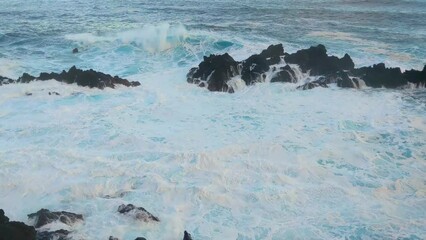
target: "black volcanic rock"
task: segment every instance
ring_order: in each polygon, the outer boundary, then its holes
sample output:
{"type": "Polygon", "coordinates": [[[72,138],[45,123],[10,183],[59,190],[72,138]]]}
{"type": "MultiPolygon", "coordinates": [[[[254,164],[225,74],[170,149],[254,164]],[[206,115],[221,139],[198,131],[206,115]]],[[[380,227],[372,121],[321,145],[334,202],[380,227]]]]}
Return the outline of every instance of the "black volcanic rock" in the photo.
{"type": "Polygon", "coordinates": [[[66,230],[62,229],[55,231],[49,231],[37,232],[36,240],[68,240],[70,239],[68,236],[70,232],[66,230]]]}
{"type": "Polygon", "coordinates": [[[284,56],[284,49],[282,44],[279,44],[275,45],[270,45],[267,49],[262,51],[259,55],[263,58],[265,58],[268,64],[268,65],[272,65],[277,64],[281,61],[281,57],[284,56]]]}
{"type": "Polygon", "coordinates": [[[132,204],[125,205],[123,204],[119,206],[117,211],[122,214],[131,215],[135,218],[141,220],[142,220],[145,222],[153,221],[158,222],[160,221],[158,217],[155,216],[150,213],[145,209],[142,207],[137,207],[132,204]]]}
{"type": "Polygon", "coordinates": [[[346,70],[350,70],[354,69],[354,64],[352,60],[347,53],[343,58],[339,58],[334,56],[328,56],[325,46],[320,44],[320,45],[313,47],[308,48],[310,49],[304,49],[300,50],[295,53],[286,55],[285,58],[286,63],[296,64],[299,65],[302,71],[306,72],[310,70],[310,75],[316,76],[319,75],[324,75],[334,73],[338,71],[346,70]]]}
{"type": "Polygon", "coordinates": [[[19,78],[18,78],[17,82],[22,83],[28,83],[36,79],[37,78],[27,73],[25,73],[19,78]]]}
{"type": "Polygon", "coordinates": [[[27,225],[21,222],[9,221],[9,218],[7,217],[2,209],[0,209],[0,240],[35,240],[36,238],[36,231],[34,227],[30,226],[27,225]]]}
{"type": "Polygon", "coordinates": [[[386,68],[384,63],[374,64],[372,67],[363,67],[352,71],[354,75],[364,80],[366,85],[371,87],[378,88],[382,87],[389,88],[395,88],[400,87],[407,84],[407,81],[399,68],[386,68]]]}
{"type": "Polygon", "coordinates": [[[6,77],[0,76],[0,86],[4,85],[2,84],[8,84],[13,83],[16,81],[12,79],[6,77]]]}
{"type": "Polygon", "coordinates": [[[280,68],[280,71],[276,72],[271,79],[271,82],[288,82],[293,83],[297,81],[297,79],[294,70],[288,65],[285,66],[280,68]]]}
{"type": "Polygon", "coordinates": [[[123,85],[129,87],[139,86],[141,84],[135,80],[131,82],[125,79],[119,78],[118,76],[114,76],[100,72],[95,71],[91,69],[89,70],[82,70],[77,68],[74,66],[67,71],[63,71],[60,73],[48,73],[44,72],[40,73],[39,77],[35,77],[25,72],[17,81],[4,77],[0,77],[0,85],[4,84],[13,83],[28,83],[32,81],[42,81],[54,79],[60,82],[71,84],[75,83],[80,86],[86,86],[92,88],[96,88],[103,89],[106,87],[114,88],[118,84],[123,85]]]}
{"type": "Polygon", "coordinates": [[[5,217],[5,213],[3,209],[0,209],[0,224],[5,224],[9,222],[9,219],[6,215],[5,217]]]}
{"type": "Polygon", "coordinates": [[[259,54],[255,54],[251,56],[247,59],[242,62],[242,67],[241,78],[245,81],[246,85],[250,85],[257,82],[263,82],[266,76],[265,73],[270,70],[270,65],[277,64],[281,61],[281,57],[284,56],[284,49],[281,43],[276,45],[271,45],[265,50],[264,50],[259,54]]]}
{"type": "Polygon", "coordinates": [[[319,87],[328,88],[328,85],[324,82],[322,80],[319,80],[315,81],[309,82],[297,87],[297,89],[302,90],[307,90],[319,87]]]}
{"type": "Polygon", "coordinates": [[[231,93],[235,91],[228,85],[228,81],[232,78],[239,75],[246,85],[251,85],[257,82],[264,82],[270,73],[271,78],[271,82],[296,82],[298,81],[294,70],[288,65],[279,68],[273,65],[280,63],[282,58],[289,64],[297,64],[304,73],[308,73],[312,76],[319,76],[320,78],[316,81],[299,86],[299,89],[310,89],[316,87],[327,87],[327,84],[334,83],[343,88],[359,88],[364,85],[377,88],[378,87],[395,88],[404,86],[409,82],[414,84],[418,87],[426,86],[426,65],[422,71],[414,70],[409,70],[403,73],[399,68],[386,68],[383,63],[377,64],[370,67],[355,68],[354,62],[347,53],[341,58],[334,56],[329,56],[324,45],[313,46],[307,49],[303,49],[291,54],[284,53],[284,49],[282,44],[279,44],[270,46],[259,54],[255,54],[241,62],[237,62],[230,56],[226,53],[222,55],[212,55],[209,57],[205,57],[198,67],[190,69],[187,75],[187,81],[202,87],[206,87],[211,91],[226,91],[231,93]]]}
{"type": "Polygon", "coordinates": [[[192,238],[191,234],[190,234],[186,231],[184,231],[184,236],[183,240],[192,240],[192,238]]]}
{"type": "Polygon", "coordinates": [[[328,83],[337,83],[338,88],[339,87],[346,88],[360,88],[360,83],[358,78],[353,78],[349,77],[348,73],[344,72],[338,72],[335,74],[330,74],[326,76],[325,77],[325,82],[328,83]]]}
{"type": "Polygon", "coordinates": [[[62,211],[60,212],[52,212],[47,209],[42,209],[38,211],[38,212],[27,215],[30,219],[34,220],[34,227],[39,228],[45,225],[55,221],[59,221],[65,224],[70,225],[78,221],[82,221],[83,219],[83,215],[69,212],[62,211]]]}
{"type": "Polygon", "coordinates": [[[198,68],[192,68],[187,75],[187,82],[196,84],[207,83],[207,88],[211,91],[228,91],[229,87],[226,83],[233,77],[239,75],[238,66],[239,63],[234,60],[229,54],[226,53],[222,55],[211,55],[208,57],[204,57],[204,60],[199,64],[198,68]]]}
{"type": "Polygon", "coordinates": [[[74,48],[72,51],[73,54],[75,54],[79,52],[78,48],[74,48]]]}
{"type": "Polygon", "coordinates": [[[134,240],[148,240],[146,238],[142,237],[138,237],[134,240]]]}
{"type": "Polygon", "coordinates": [[[251,85],[254,83],[259,82],[263,82],[265,79],[265,75],[263,74],[269,70],[269,66],[268,62],[265,58],[260,55],[252,55],[247,59],[243,61],[242,66],[241,78],[246,82],[246,85],[251,85]]]}
{"type": "Polygon", "coordinates": [[[421,86],[425,86],[426,84],[426,65],[425,65],[422,71],[414,70],[415,69],[408,70],[403,73],[404,78],[409,82],[415,84],[417,88],[421,86]]]}

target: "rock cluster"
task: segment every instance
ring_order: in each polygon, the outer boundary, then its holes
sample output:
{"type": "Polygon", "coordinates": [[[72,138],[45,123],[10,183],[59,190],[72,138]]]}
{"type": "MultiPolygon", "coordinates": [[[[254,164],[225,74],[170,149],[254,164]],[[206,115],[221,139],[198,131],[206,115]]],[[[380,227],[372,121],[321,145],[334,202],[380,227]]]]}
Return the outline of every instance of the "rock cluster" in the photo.
{"type": "Polygon", "coordinates": [[[60,73],[51,72],[51,73],[42,72],[38,77],[33,76],[27,73],[25,73],[20,77],[16,80],[0,76],[0,86],[2,85],[16,83],[28,83],[34,81],[40,81],[51,80],[53,79],[57,81],[62,82],[69,84],[73,84],[75,83],[79,86],[103,89],[107,87],[111,88],[115,88],[116,85],[123,85],[127,87],[132,87],[139,86],[141,82],[133,81],[129,81],[125,79],[100,72],[95,71],[91,69],[89,70],[85,70],[79,69],[74,66],[67,71],[63,71],[60,73]]]}
{"type": "MultiPolygon", "coordinates": [[[[4,211],[0,208],[0,240],[71,240],[70,231],[63,229],[52,231],[48,231],[45,229],[50,227],[47,225],[57,221],[70,226],[74,225],[75,223],[84,221],[83,215],[64,211],[51,211],[47,209],[42,209],[34,213],[28,215],[29,220],[33,223],[33,227],[21,222],[8,221],[10,219],[6,216],[4,211]]],[[[160,222],[159,218],[154,216],[145,209],[141,207],[137,207],[132,204],[123,205],[123,204],[118,207],[117,213],[133,216],[135,219],[147,222],[160,222]]],[[[185,230],[183,240],[192,240],[191,235],[185,230]]],[[[145,237],[138,237],[134,240],[147,240],[145,237]]],[[[108,240],[118,240],[120,239],[110,236],[108,240]]]]}
{"type": "Polygon", "coordinates": [[[400,68],[387,68],[383,62],[369,67],[356,68],[354,63],[350,56],[346,54],[341,58],[334,56],[329,56],[324,45],[313,46],[307,49],[303,49],[291,54],[285,53],[282,44],[271,45],[259,54],[255,54],[243,61],[239,62],[234,60],[230,55],[226,53],[222,55],[212,55],[204,58],[198,67],[192,68],[187,75],[187,81],[202,87],[206,87],[211,91],[219,91],[234,92],[232,85],[228,83],[232,78],[239,77],[249,86],[258,82],[264,82],[269,74],[270,76],[270,82],[283,82],[298,83],[295,65],[306,75],[317,77],[317,79],[299,86],[298,89],[306,90],[318,87],[328,87],[328,84],[335,83],[338,87],[347,88],[359,88],[365,85],[369,87],[378,88],[382,87],[389,88],[399,88],[411,83],[416,87],[421,87],[426,85],[426,65],[422,71],[416,70],[410,70],[402,72],[400,68]]]}

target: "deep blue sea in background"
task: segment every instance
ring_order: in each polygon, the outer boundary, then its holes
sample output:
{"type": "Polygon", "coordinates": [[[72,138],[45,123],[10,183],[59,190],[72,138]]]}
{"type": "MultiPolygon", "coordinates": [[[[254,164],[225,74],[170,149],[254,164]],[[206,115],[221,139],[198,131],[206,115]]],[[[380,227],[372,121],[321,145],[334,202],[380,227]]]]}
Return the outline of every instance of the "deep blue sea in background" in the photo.
{"type": "Polygon", "coordinates": [[[26,215],[42,208],[83,213],[85,222],[72,227],[56,224],[47,226],[52,230],[63,228],[71,230],[73,239],[107,239],[110,234],[124,240],[142,236],[148,239],[181,239],[185,229],[196,239],[426,239],[426,93],[424,89],[389,90],[385,89],[340,89],[336,87],[299,92],[294,84],[278,84],[264,83],[239,89],[235,94],[209,92],[186,82],[186,72],[200,62],[205,55],[228,52],[237,60],[242,60],[272,44],[283,43],[286,52],[324,43],[329,53],[339,56],[349,53],[358,67],[381,62],[394,67],[422,69],[426,62],[426,0],[330,0],[232,1],[40,0],[0,0],[0,75],[17,78],[25,71],[35,75],[43,71],[61,71],[75,65],[80,68],[96,70],[141,82],[141,87],[97,90],[50,81],[0,87],[0,206],[11,219],[28,222],[26,215]],[[115,210],[121,203],[131,203],[145,208],[161,219],[159,224],[148,224],[118,215],[115,210]],[[48,96],[49,91],[59,92],[61,96],[48,96]],[[77,47],[80,53],[72,55],[72,49],[77,47]]]}

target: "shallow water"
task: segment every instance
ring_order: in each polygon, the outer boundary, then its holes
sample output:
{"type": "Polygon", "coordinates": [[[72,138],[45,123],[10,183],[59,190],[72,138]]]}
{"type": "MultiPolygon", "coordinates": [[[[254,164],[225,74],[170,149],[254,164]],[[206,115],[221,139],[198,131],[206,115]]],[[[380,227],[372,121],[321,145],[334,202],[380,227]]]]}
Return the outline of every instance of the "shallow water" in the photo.
{"type": "Polygon", "coordinates": [[[426,5],[425,1],[278,1],[255,2],[199,1],[172,2],[116,1],[40,1],[18,1],[0,2],[0,70],[0,74],[16,78],[24,71],[37,74],[41,71],[58,71],[74,66],[95,69],[141,82],[141,87],[98,90],[52,82],[0,86],[0,205],[11,219],[27,221],[26,214],[45,208],[84,213],[85,223],[70,227],[52,224],[48,229],[69,228],[76,239],[107,239],[110,234],[125,240],[143,236],[149,239],[181,239],[185,228],[197,239],[426,239],[426,161],[426,99],[424,90],[346,89],[332,88],[298,91],[295,84],[259,84],[241,89],[234,94],[213,93],[186,83],[185,74],[207,54],[228,52],[239,61],[273,43],[283,42],[286,50],[291,52],[311,44],[324,43],[332,54],[342,55],[348,51],[358,66],[384,61],[393,66],[421,68],[426,58],[425,45],[426,5]],[[161,219],[159,224],[138,223],[115,212],[121,203],[131,203],[145,208],[161,219]],[[80,54],[70,54],[74,47],[79,47],[80,54]],[[59,92],[61,96],[48,96],[49,91],[59,92]]]}

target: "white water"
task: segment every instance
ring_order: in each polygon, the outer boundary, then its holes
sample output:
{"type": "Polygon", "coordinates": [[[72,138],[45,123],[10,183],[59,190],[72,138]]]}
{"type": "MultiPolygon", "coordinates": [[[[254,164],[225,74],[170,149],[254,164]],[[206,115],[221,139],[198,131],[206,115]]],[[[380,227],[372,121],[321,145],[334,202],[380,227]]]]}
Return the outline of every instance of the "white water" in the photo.
{"type": "Polygon", "coordinates": [[[144,80],[141,87],[97,90],[62,84],[53,81],[23,85],[10,85],[1,87],[0,135],[1,155],[0,170],[0,203],[11,219],[26,221],[26,215],[43,207],[53,210],[65,210],[84,214],[86,222],[73,228],[76,239],[106,239],[110,234],[125,240],[143,236],[149,239],[180,239],[185,228],[199,239],[275,239],[298,238],[339,239],[338,234],[369,236],[374,233],[389,239],[408,235],[413,231],[422,231],[424,224],[425,182],[423,181],[425,166],[424,134],[426,130],[423,105],[407,107],[404,91],[369,90],[317,89],[309,91],[295,91],[293,84],[261,84],[246,88],[234,94],[212,93],[181,81],[166,81],[186,73],[181,68],[164,72],[161,76],[148,74],[131,77],[144,80]],[[143,224],[117,214],[116,209],[121,203],[132,203],[145,208],[161,219],[159,224],[143,224]],[[48,96],[47,91],[57,90],[62,96],[48,96]],[[23,96],[25,92],[32,92],[33,96],[23,96]],[[365,227],[365,233],[359,233],[365,227]]]}
{"type": "MultiPolygon", "coordinates": [[[[4,3],[12,14],[2,11],[0,30],[13,36],[1,35],[0,74],[16,78],[25,71],[36,74],[42,71],[60,71],[75,65],[86,69],[90,68],[141,82],[141,87],[98,90],[83,88],[51,81],[0,87],[0,205],[10,219],[30,223],[26,215],[45,207],[53,211],[63,210],[84,214],[85,222],[69,227],[56,223],[45,227],[52,230],[63,228],[72,230],[74,239],[107,239],[110,235],[126,240],[141,236],[151,239],[181,239],[186,229],[197,239],[396,239],[401,237],[426,239],[426,184],[424,180],[426,169],[426,111],[424,90],[407,89],[403,90],[319,88],[307,91],[295,90],[296,86],[311,79],[299,72],[297,78],[298,84],[267,83],[273,74],[267,75],[266,82],[248,87],[237,76],[232,82],[236,94],[214,93],[187,83],[185,75],[190,68],[197,65],[205,55],[229,52],[238,62],[272,44],[282,42],[287,53],[323,42],[331,53],[341,57],[348,51],[358,67],[383,61],[393,66],[422,67],[423,47],[419,43],[424,35],[419,26],[414,29],[387,27],[385,31],[365,31],[370,24],[393,26],[387,22],[352,22],[355,18],[361,21],[370,15],[358,16],[359,12],[351,12],[351,19],[340,9],[350,10],[344,5],[323,14],[314,14],[308,9],[326,10],[312,5],[312,1],[286,1],[291,4],[264,3],[272,9],[257,10],[249,0],[235,9],[226,7],[226,1],[214,1],[220,5],[209,6],[205,3],[180,2],[191,6],[173,8],[173,3],[151,2],[150,6],[139,7],[139,2],[112,1],[95,9],[90,1],[63,1],[50,12],[55,18],[47,19],[39,15],[38,3],[21,4],[19,0],[4,3]],[[123,202],[143,207],[160,218],[161,223],[147,224],[118,214],[116,210],[123,202]],[[348,23],[334,25],[328,18],[331,14],[343,13],[345,18],[334,18],[348,23]],[[300,4],[308,4],[305,17],[300,17],[300,4]],[[290,11],[280,11],[282,6],[295,7],[290,11]],[[70,54],[74,47],[79,47],[79,54],[70,54]],[[59,92],[60,96],[47,94],[52,91],[59,92]],[[273,15],[265,18],[265,11],[273,15]],[[132,10],[127,4],[136,4],[132,10]],[[15,11],[24,7],[25,12],[15,11]]],[[[413,17],[403,15],[400,21],[414,21],[413,17]]],[[[46,8],[50,2],[41,2],[46,8]]]]}

